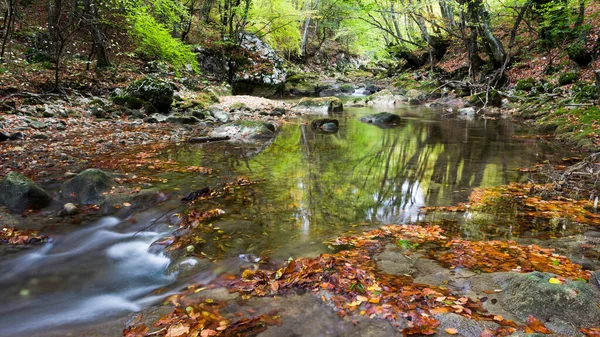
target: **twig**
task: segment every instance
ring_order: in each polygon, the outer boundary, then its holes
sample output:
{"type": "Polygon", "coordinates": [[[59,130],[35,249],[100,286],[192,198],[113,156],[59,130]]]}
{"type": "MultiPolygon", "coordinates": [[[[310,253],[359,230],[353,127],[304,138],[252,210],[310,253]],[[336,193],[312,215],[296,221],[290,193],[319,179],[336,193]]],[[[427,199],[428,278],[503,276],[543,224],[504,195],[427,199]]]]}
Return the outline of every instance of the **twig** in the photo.
{"type": "Polygon", "coordinates": [[[165,327],[163,328],[158,330],[154,332],[145,334],[145,336],[150,336],[157,335],[167,330],[167,327],[165,327]]]}

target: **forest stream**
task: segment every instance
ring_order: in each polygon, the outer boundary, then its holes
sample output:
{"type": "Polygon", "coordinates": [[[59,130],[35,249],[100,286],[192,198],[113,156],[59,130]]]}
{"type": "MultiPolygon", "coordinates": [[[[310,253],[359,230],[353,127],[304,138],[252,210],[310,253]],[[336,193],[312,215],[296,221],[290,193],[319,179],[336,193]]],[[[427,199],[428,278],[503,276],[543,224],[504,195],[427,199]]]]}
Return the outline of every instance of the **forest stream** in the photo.
{"type": "MultiPolygon", "coordinates": [[[[585,229],[578,224],[564,224],[550,235],[538,232],[534,225],[518,227],[502,216],[476,217],[472,214],[422,213],[421,207],[451,205],[465,201],[474,188],[529,182],[529,173],[523,169],[547,161],[557,161],[569,155],[560,145],[506,119],[476,119],[444,118],[434,109],[409,106],[391,111],[402,116],[401,124],[390,128],[382,128],[358,121],[360,116],[377,112],[374,108],[348,108],[342,113],[328,117],[339,119],[339,131],[332,133],[315,132],[309,122],[319,116],[305,116],[284,125],[275,140],[259,146],[218,142],[206,144],[181,144],[163,151],[160,157],[192,166],[211,167],[215,173],[210,175],[194,173],[162,173],[157,176],[165,181],[154,186],[176,196],[151,209],[125,217],[115,216],[91,219],[70,233],[58,234],[52,242],[4,257],[0,263],[0,296],[4,300],[0,310],[0,336],[113,336],[123,329],[112,321],[123,323],[136,312],[150,308],[192,283],[210,284],[215,277],[226,272],[235,274],[267,257],[275,264],[292,258],[313,257],[332,251],[324,241],[346,233],[375,229],[384,224],[406,224],[443,219],[451,231],[470,240],[493,239],[531,240],[580,233],[585,229]],[[219,208],[224,214],[212,220],[195,246],[187,249],[201,254],[205,259],[186,258],[184,254],[166,256],[160,242],[169,238],[177,227],[176,213],[184,212],[180,198],[195,190],[218,186],[243,176],[253,183],[235,187],[235,193],[195,203],[203,210],[219,208]]],[[[328,316],[321,316],[319,325],[336,325],[337,316],[333,312],[328,316]]],[[[304,335],[311,335],[311,327],[305,326],[304,335]]],[[[293,304],[299,306],[308,305],[302,301],[293,304]]]]}

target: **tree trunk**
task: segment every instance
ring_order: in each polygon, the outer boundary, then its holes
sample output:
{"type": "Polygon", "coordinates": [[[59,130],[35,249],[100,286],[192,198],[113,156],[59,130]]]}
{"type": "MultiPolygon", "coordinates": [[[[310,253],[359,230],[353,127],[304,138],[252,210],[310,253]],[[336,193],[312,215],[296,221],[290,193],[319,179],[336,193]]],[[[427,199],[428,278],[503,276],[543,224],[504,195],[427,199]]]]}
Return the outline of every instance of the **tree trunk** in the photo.
{"type": "Polygon", "coordinates": [[[97,10],[97,6],[93,4],[93,0],[85,0],[90,5],[86,9],[88,14],[88,18],[90,31],[94,47],[97,62],[96,65],[97,68],[103,68],[111,66],[107,53],[105,44],[105,40],[100,27],[97,10]]]}
{"type": "Polygon", "coordinates": [[[594,73],[595,77],[595,81],[596,87],[599,97],[600,97],[600,70],[595,70],[594,73]]]}
{"type": "Polygon", "coordinates": [[[7,16],[7,20],[5,20],[5,33],[3,38],[2,45],[0,52],[0,63],[4,62],[4,57],[7,43],[8,43],[14,25],[15,19],[14,20],[15,14],[15,0],[9,0],[8,3],[9,6],[6,12],[7,16]]]}

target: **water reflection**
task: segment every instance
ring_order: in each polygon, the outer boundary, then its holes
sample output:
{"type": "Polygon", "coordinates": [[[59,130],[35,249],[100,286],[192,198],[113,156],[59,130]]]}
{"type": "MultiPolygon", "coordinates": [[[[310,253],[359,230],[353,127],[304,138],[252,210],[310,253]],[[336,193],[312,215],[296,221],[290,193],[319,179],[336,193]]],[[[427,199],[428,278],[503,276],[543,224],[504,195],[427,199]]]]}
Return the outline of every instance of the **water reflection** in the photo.
{"type": "Polygon", "coordinates": [[[273,143],[257,155],[255,150],[245,147],[232,148],[217,144],[181,148],[171,154],[174,159],[217,168],[221,177],[249,176],[253,179],[265,179],[265,183],[241,191],[227,203],[229,218],[250,219],[267,238],[269,245],[287,244],[291,241],[309,242],[333,235],[353,224],[370,223],[398,223],[419,220],[419,207],[427,205],[446,205],[464,201],[474,187],[493,186],[527,179],[518,169],[544,160],[561,151],[542,141],[514,136],[527,134],[527,130],[517,128],[508,120],[502,119],[497,121],[442,119],[430,110],[423,109],[399,110],[395,112],[405,116],[402,124],[396,128],[384,129],[357,121],[359,116],[377,111],[366,108],[354,108],[337,117],[340,123],[339,132],[332,134],[317,133],[310,128],[309,119],[286,125],[273,143]]]}

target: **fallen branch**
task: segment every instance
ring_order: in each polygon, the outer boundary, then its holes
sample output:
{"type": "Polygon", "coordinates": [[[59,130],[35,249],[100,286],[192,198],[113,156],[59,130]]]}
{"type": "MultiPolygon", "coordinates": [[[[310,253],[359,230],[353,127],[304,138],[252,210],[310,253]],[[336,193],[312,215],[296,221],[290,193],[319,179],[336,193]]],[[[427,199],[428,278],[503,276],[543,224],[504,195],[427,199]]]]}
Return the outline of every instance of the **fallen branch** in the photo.
{"type": "Polygon", "coordinates": [[[188,139],[188,142],[191,143],[204,143],[220,141],[225,141],[230,139],[230,137],[228,136],[223,136],[221,137],[192,137],[188,139]]]}

